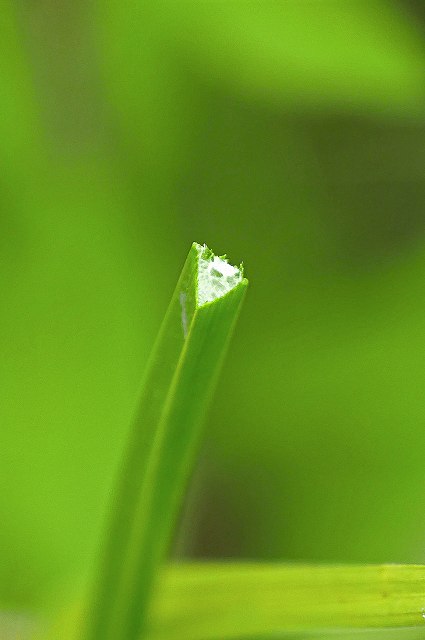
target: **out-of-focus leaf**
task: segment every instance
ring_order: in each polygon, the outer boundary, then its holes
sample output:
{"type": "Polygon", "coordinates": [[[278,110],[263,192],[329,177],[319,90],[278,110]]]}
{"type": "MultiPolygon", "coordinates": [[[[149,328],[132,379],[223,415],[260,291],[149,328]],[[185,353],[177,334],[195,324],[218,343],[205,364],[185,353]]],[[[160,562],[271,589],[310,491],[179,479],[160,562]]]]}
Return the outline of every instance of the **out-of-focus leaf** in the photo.
{"type": "Polygon", "coordinates": [[[122,157],[144,188],[155,192],[157,198],[166,198],[161,181],[179,177],[192,157],[194,139],[205,116],[202,110],[202,95],[205,87],[213,85],[235,96],[255,102],[304,111],[340,111],[388,116],[410,117],[420,115],[425,101],[425,55],[419,34],[404,11],[383,0],[348,2],[323,1],[245,2],[219,0],[215,2],[138,3],[98,0],[97,45],[112,118],[117,121],[122,157]]]}
{"type": "Polygon", "coordinates": [[[260,101],[306,109],[337,109],[403,116],[422,113],[424,102],[425,55],[420,35],[406,13],[391,2],[380,0],[359,0],[351,2],[300,0],[257,2],[197,2],[189,1],[174,4],[165,11],[163,3],[158,3],[158,13],[163,21],[168,21],[165,43],[169,52],[176,50],[188,66],[195,68],[206,79],[211,75],[230,90],[260,101]]]}
{"type": "Polygon", "coordinates": [[[131,232],[121,214],[119,198],[107,185],[111,183],[107,169],[101,170],[98,164],[80,160],[81,166],[49,168],[38,187],[31,185],[31,210],[20,203],[18,211],[24,212],[28,239],[21,247],[13,277],[6,280],[7,271],[0,274],[4,281],[0,333],[2,396],[0,411],[2,449],[0,508],[2,523],[0,530],[0,594],[12,603],[39,601],[45,591],[71,572],[88,570],[103,513],[102,509],[119,454],[125,427],[133,407],[150,324],[155,313],[155,300],[147,311],[139,301],[149,298],[148,255],[137,255],[131,232]],[[99,424],[103,435],[99,440],[99,424]]]}
{"type": "MultiPolygon", "coordinates": [[[[154,192],[157,201],[170,193],[163,189],[164,182],[173,179],[180,174],[191,151],[190,143],[200,117],[198,101],[192,86],[174,53],[163,40],[164,26],[161,21],[162,11],[155,3],[138,4],[127,0],[106,2],[98,0],[98,19],[96,29],[98,53],[112,121],[118,124],[118,140],[117,151],[145,191],[154,192]]],[[[167,12],[175,12],[171,2],[167,7],[167,12]]]]}

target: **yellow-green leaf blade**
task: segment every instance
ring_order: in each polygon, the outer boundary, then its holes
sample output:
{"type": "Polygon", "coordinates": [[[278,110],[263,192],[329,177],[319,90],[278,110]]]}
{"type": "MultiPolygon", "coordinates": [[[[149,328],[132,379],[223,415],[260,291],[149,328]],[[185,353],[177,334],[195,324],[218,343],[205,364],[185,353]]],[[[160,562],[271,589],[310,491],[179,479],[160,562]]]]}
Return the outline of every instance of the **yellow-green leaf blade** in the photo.
{"type": "Polygon", "coordinates": [[[310,565],[212,563],[195,563],[170,566],[165,573],[153,606],[150,639],[155,640],[220,640],[288,632],[330,629],[411,627],[425,624],[423,613],[425,605],[425,566],[413,565],[310,565]]]}

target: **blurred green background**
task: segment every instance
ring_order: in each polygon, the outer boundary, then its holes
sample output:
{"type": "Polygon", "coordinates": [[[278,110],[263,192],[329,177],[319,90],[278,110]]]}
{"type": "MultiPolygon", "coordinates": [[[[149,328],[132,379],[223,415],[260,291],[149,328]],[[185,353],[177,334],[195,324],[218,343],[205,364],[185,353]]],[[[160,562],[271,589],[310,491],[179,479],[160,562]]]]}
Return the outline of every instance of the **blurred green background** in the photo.
{"type": "Polygon", "coordinates": [[[425,11],[422,1],[326,0],[239,1],[2,0],[0,11],[0,272],[1,296],[0,333],[0,602],[7,607],[35,607],[60,587],[91,571],[109,495],[132,414],[146,360],[190,244],[195,240],[246,265],[251,288],[206,426],[206,438],[182,522],[176,553],[192,556],[325,561],[425,562],[425,11]]]}

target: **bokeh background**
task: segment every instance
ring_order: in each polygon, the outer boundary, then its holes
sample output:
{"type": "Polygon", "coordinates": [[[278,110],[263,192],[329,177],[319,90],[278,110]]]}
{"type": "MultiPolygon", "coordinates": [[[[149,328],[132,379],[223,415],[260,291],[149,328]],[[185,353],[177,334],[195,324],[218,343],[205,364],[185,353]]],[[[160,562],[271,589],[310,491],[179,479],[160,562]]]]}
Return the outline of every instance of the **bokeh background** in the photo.
{"type": "Polygon", "coordinates": [[[203,450],[186,505],[175,552],[189,556],[326,561],[425,562],[425,8],[421,0],[268,0],[258,1],[2,0],[0,10],[0,394],[0,602],[8,608],[36,608],[52,593],[91,571],[108,499],[134,407],[145,363],[189,246],[194,239],[245,264],[251,287],[207,423],[203,450]]]}

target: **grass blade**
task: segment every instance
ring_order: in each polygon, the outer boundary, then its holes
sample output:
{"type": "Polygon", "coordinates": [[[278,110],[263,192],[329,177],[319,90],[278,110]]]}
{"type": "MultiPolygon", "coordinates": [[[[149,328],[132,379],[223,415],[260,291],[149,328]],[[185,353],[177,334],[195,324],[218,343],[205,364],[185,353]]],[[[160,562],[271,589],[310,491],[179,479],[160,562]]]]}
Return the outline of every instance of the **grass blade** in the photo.
{"type": "Polygon", "coordinates": [[[150,640],[228,640],[253,636],[262,636],[281,633],[325,629],[336,629],[408,627],[424,625],[425,589],[425,565],[311,565],[208,563],[183,564],[167,567],[153,604],[150,640]]]}
{"type": "Polygon", "coordinates": [[[155,574],[164,556],[191,469],[200,433],[200,425],[246,290],[247,282],[242,275],[242,270],[229,265],[225,259],[215,257],[209,249],[194,243],[190,251],[152,354],[142,389],[141,399],[112,511],[113,518],[106,540],[99,580],[91,608],[88,612],[88,627],[85,636],[88,640],[133,640],[140,638],[155,574]]]}

